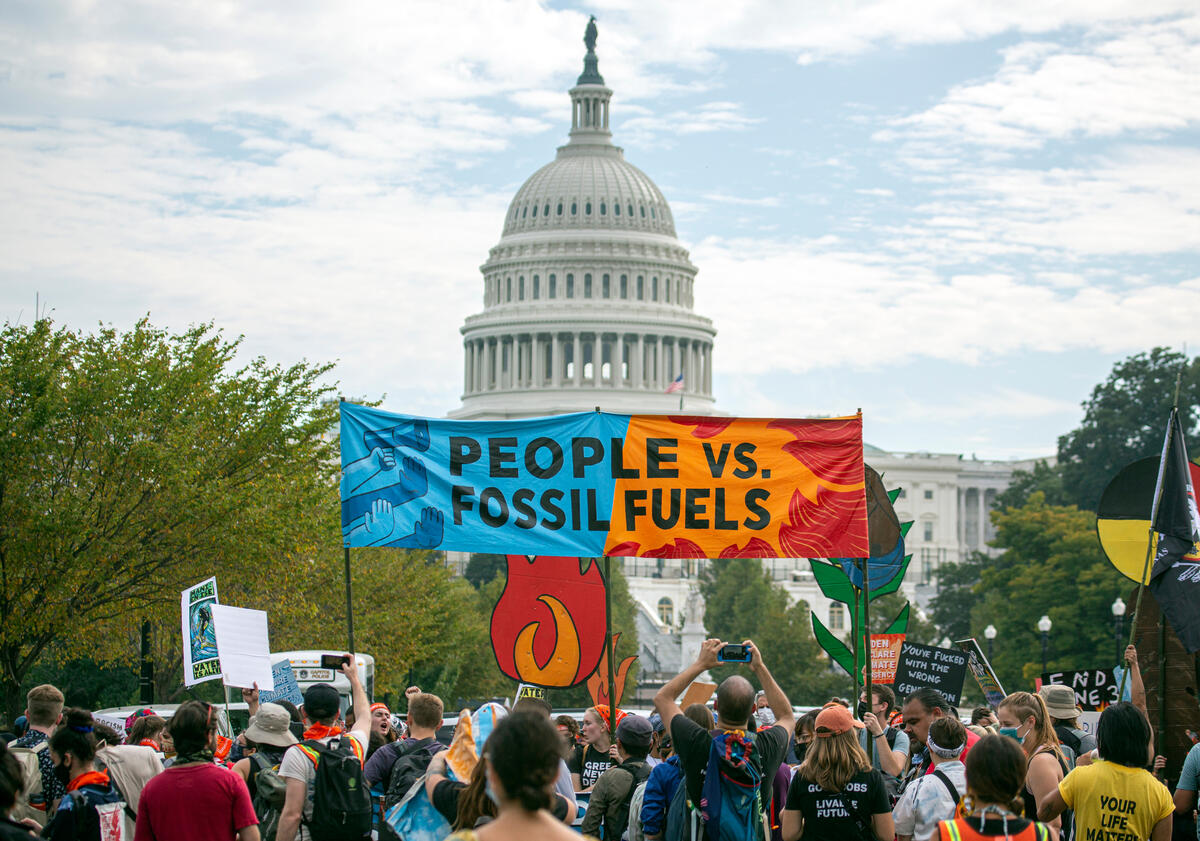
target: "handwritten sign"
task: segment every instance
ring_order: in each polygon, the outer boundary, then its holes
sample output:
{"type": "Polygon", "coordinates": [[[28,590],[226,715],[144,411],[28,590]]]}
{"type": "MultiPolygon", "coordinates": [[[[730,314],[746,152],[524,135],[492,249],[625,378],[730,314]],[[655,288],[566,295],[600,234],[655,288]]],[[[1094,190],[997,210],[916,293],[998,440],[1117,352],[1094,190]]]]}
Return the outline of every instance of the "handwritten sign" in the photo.
{"type": "Polygon", "coordinates": [[[1077,705],[1084,711],[1098,711],[1118,701],[1119,680],[1115,677],[1113,668],[1049,672],[1041,674],[1042,685],[1051,684],[1069,686],[1074,690],[1077,705]]]}
{"type": "Polygon", "coordinates": [[[965,678],[967,666],[967,655],[959,650],[938,648],[905,642],[901,648],[894,684],[897,697],[903,697],[920,688],[926,687],[934,689],[941,693],[951,705],[957,705],[961,699],[962,684],[965,678]]]}
{"type": "Polygon", "coordinates": [[[900,653],[905,639],[905,634],[878,634],[870,636],[870,655],[872,683],[883,684],[892,684],[895,680],[900,653]]]}

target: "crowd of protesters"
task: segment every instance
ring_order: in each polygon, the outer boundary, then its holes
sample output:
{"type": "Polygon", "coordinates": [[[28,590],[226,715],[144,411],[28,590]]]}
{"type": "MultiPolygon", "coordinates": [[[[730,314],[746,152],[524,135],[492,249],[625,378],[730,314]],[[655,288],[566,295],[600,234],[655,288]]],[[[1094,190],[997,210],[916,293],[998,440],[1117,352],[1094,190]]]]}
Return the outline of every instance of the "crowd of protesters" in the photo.
{"type": "Polygon", "coordinates": [[[243,690],[251,723],[235,741],[218,734],[219,709],[202,701],[183,702],[167,721],[147,709],[130,716],[123,735],[64,702],[62,693],[48,684],[31,689],[15,740],[0,743],[0,841],[30,838],[143,841],[220,839],[298,841],[400,837],[389,816],[422,797],[454,841],[523,841],[585,837],[658,841],[869,841],[1002,838],[1035,841],[1167,841],[1175,818],[1193,821],[1200,780],[1200,745],[1189,755],[1173,796],[1161,778],[1162,757],[1156,757],[1134,647],[1126,651],[1133,683],[1132,701],[1113,704],[1101,713],[1094,737],[1080,729],[1072,689],[1055,685],[1009,695],[995,707],[977,707],[965,718],[936,690],[922,687],[899,699],[888,685],[875,685],[852,703],[839,697],[798,717],[752,642],[746,642],[753,682],[738,674],[719,683],[713,703],[680,708],[677,700],[693,682],[718,665],[722,641],[707,640],[694,663],[658,690],[649,717],[599,704],[577,718],[559,714],[542,698],[524,698],[500,716],[465,774],[455,745],[437,740],[445,710],[440,698],[410,687],[403,721],[381,703],[371,704],[353,666],[342,668],[352,690],[349,709],[328,683],[308,686],[301,706],[259,702],[257,688],[243,690]]]}

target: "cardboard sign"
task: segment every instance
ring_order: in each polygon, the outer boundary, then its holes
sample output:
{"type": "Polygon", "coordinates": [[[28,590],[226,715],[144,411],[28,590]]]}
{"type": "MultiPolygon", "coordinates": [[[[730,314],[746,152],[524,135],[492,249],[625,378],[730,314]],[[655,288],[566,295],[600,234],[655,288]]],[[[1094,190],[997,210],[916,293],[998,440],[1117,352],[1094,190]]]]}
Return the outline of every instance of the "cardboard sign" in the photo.
{"type": "Polygon", "coordinates": [[[686,710],[688,706],[698,703],[706,705],[718,686],[714,683],[708,683],[700,681],[694,681],[685,692],[679,704],[681,710],[686,710]]]}
{"type": "Polygon", "coordinates": [[[183,673],[185,685],[191,686],[205,681],[222,678],[212,607],[217,604],[217,580],[213,577],[199,584],[184,590],[181,595],[181,614],[184,668],[183,673]]]}
{"type": "Polygon", "coordinates": [[[968,658],[967,665],[982,692],[989,706],[995,710],[1007,695],[1004,691],[987,659],[980,648],[975,638],[956,641],[955,645],[965,652],[968,658]]]}
{"type": "Polygon", "coordinates": [[[951,705],[957,705],[961,699],[962,686],[967,670],[967,654],[957,650],[932,647],[906,642],[902,646],[894,683],[896,695],[902,698],[919,688],[927,687],[939,691],[951,705]]]}
{"type": "Polygon", "coordinates": [[[1119,679],[1112,668],[1049,672],[1041,675],[1042,686],[1050,684],[1069,686],[1074,690],[1077,705],[1084,711],[1099,711],[1118,701],[1119,679]]]}
{"type": "Polygon", "coordinates": [[[286,700],[297,706],[303,705],[303,695],[300,689],[290,662],[283,660],[272,665],[272,675],[274,683],[274,689],[265,691],[260,689],[259,697],[260,703],[275,702],[286,700]]]}
{"type": "Polygon", "coordinates": [[[906,634],[874,634],[869,637],[870,644],[871,679],[873,684],[892,684],[895,680],[900,653],[906,634]]]}

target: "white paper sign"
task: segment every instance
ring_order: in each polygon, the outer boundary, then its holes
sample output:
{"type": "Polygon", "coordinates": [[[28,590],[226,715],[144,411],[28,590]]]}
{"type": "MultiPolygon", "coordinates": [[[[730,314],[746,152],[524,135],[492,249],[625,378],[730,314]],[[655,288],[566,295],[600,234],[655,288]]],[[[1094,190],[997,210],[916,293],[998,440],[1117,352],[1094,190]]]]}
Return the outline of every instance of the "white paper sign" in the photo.
{"type": "Polygon", "coordinates": [[[225,685],[235,687],[251,687],[256,681],[260,690],[274,690],[274,682],[270,655],[267,612],[263,611],[214,604],[212,608],[218,648],[221,654],[221,664],[225,685]]]}

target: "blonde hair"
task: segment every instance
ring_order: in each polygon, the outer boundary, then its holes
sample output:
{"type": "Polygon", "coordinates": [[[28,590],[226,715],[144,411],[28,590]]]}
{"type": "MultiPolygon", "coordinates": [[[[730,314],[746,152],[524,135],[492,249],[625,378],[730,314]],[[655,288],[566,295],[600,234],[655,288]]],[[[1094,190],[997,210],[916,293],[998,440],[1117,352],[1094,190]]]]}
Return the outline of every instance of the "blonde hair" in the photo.
{"type": "Polygon", "coordinates": [[[63,693],[57,688],[49,683],[33,687],[27,694],[26,702],[28,723],[42,727],[49,727],[57,723],[63,711],[65,699],[63,693]]]}
{"type": "Polygon", "coordinates": [[[826,790],[841,791],[854,775],[871,768],[870,760],[859,744],[855,729],[831,736],[818,735],[809,745],[804,762],[799,766],[797,773],[804,778],[816,783],[826,790]]]}
{"type": "Polygon", "coordinates": [[[998,709],[1006,707],[1012,711],[1020,722],[1031,716],[1034,720],[1033,730],[1026,737],[1021,746],[1028,758],[1032,758],[1042,747],[1047,747],[1060,761],[1065,763],[1065,759],[1061,751],[1059,739],[1053,728],[1053,723],[1043,698],[1037,694],[1022,691],[1010,694],[998,705],[998,709]]]}

